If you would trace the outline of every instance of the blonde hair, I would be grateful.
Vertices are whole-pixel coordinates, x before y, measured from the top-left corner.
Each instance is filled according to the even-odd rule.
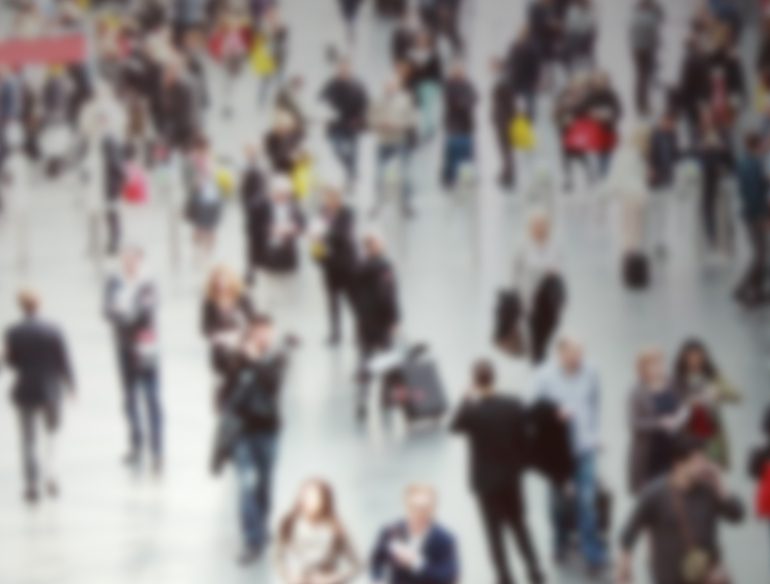
[[[241,278],[233,269],[228,266],[223,265],[219,265],[213,268],[208,278],[206,289],[206,299],[210,301],[216,300],[217,292],[217,282],[222,278],[227,282],[226,291],[228,295],[228,299],[234,301],[238,299],[243,293],[244,286]]]
[[[656,347],[647,347],[641,350],[637,356],[636,363],[637,372],[640,378],[644,376],[647,368],[652,361],[657,360],[664,360],[664,354],[662,350]]]

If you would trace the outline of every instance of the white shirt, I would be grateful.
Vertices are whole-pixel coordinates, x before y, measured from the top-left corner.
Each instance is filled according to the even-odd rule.
[[[291,535],[291,539],[285,549],[285,559],[287,572],[293,576],[298,577],[306,574],[326,565],[334,559],[336,543],[336,534],[332,525],[328,523],[312,523],[301,517],[297,517],[294,523]]]

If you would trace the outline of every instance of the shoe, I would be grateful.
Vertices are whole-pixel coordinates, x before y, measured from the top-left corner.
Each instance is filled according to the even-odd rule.
[[[241,566],[245,567],[251,565],[256,562],[260,560],[263,555],[264,549],[260,546],[256,546],[254,547],[248,547],[242,552],[238,558],[238,562]]]
[[[33,505],[37,504],[39,501],[39,494],[36,488],[28,488],[24,494],[24,499],[28,504]]]
[[[131,451],[123,457],[122,462],[127,466],[132,466],[130,467],[138,466],[141,460],[141,454],[137,451]]]
[[[59,490],[58,483],[54,480],[49,480],[46,485],[46,490],[48,494],[51,498],[58,498],[59,494]]]

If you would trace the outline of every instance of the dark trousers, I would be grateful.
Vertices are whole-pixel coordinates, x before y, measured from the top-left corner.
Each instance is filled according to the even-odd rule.
[[[638,113],[646,115],[649,111],[649,95],[656,67],[656,52],[649,50],[638,50],[633,52],[636,78],[635,93],[636,105]]]
[[[20,406],[18,410],[21,435],[22,459],[25,482],[27,490],[33,490],[37,489],[40,477],[40,467],[37,456],[37,432],[38,418],[42,421],[45,431],[51,434],[57,431],[60,420],[60,404],[56,401],[51,400],[43,404],[34,406]]]
[[[500,182],[507,187],[513,187],[515,183],[515,162],[513,148],[510,142],[509,129],[510,121],[506,120],[495,121],[495,133],[502,163],[502,167],[500,175]]]
[[[485,528],[489,550],[496,574],[498,584],[514,584],[514,579],[510,571],[505,549],[504,532],[506,528],[510,529],[526,565],[530,581],[534,584],[541,582],[542,578],[536,552],[526,523],[522,507],[520,488],[517,484],[508,489],[486,493],[478,493],[477,498]]]
[[[347,300],[352,310],[353,306],[352,289],[349,276],[329,270],[324,270],[323,274],[324,278],[324,285],[327,298],[330,322],[330,334],[331,338],[336,340],[341,337],[341,311],[343,298]]]
[[[239,481],[241,522],[246,546],[250,548],[259,548],[267,543],[269,531],[269,517],[271,508],[273,471],[278,447],[278,435],[274,432],[250,432],[239,439],[234,451],[234,460]]]
[[[562,163],[565,185],[566,190],[571,190],[573,186],[572,167],[574,162],[578,162],[582,164],[586,170],[590,184],[593,183],[595,179],[593,170],[589,160],[586,154],[564,148],[562,148]]]
[[[558,315],[547,314],[535,312],[529,316],[530,340],[531,358],[533,363],[537,364],[541,363],[545,360],[549,344],[558,324]]]
[[[140,395],[143,397],[147,414],[147,424],[151,453],[156,460],[161,460],[163,448],[162,440],[163,426],[163,415],[160,400],[159,373],[157,367],[139,368],[134,366],[131,356],[122,351],[119,357],[124,394],[124,409],[129,425],[129,436],[131,453],[135,455],[140,454],[145,441],[142,421],[139,408]]]
[[[109,255],[113,255],[117,253],[121,244],[121,228],[120,213],[117,207],[117,202],[109,204],[106,212],[107,234],[107,252]]]
[[[764,294],[767,269],[767,228],[764,221],[746,221],[747,234],[751,248],[751,259],[748,267],[738,286],[738,294],[748,300],[761,300]]]

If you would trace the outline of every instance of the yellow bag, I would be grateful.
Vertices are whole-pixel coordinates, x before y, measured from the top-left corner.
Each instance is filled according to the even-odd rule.
[[[314,181],[314,176],[312,159],[308,158],[301,158],[294,166],[291,173],[291,180],[295,194],[298,199],[303,200],[309,195],[313,187]]]
[[[214,171],[214,179],[217,186],[222,195],[228,197],[234,193],[235,189],[235,179],[232,172],[228,169],[224,168],[219,168]]]
[[[509,130],[509,139],[512,146],[516,149],[526,151],[533,150],[536,146],[537,141],[534,129],[531,123],[527,117],[523,115],[518,115],[511,123]]]
[[[254,42],[250,57],[250,62],[252,69],[257,75],[266,77],[276,73],[277,65],[273,56],[269,48],[269,44],[261,37],[257,37]]]
[[[761,114],[765,114],[770,106],[769,92],[765,85],[760,81],[757,85],[755,97],[755,107],[757,112]]]

